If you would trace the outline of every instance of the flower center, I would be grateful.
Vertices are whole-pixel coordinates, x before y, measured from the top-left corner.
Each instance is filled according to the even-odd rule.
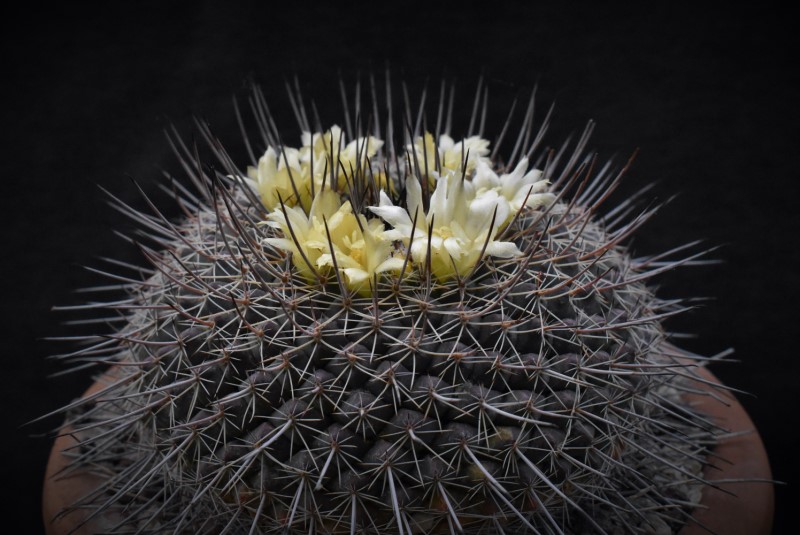
[[[449,226],[441,226],[433,229],[433,233],[444,240],[450,238],[454,236],[454,232],[452,230]]]

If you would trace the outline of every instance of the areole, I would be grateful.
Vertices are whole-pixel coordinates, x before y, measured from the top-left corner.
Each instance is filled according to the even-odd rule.
[[[693,514],[693,519],[680,531],[679,535],[702,535],[710,533],[721,535],[770,535],[774,511],[774,494],[769,461],[759,434],[741,404],[732,395],[720,401],[714,395],[690,394],[690,402],[721,426],[729,430],[732,436],[724,440],[713,449],[714,458],[703,475],[720,488],[705,487],[700,505]],[[83,472],[72,473],[68,472],[69,458],[65,455],[76,442],[65,428],[54,444],[48,462],[43,490],[43,519],[47,535],[92,535],[117,524],[121,519],[101,515],[82,524],[92,513],[87,510],[78,510],[63,514],[77,500],[93,491],[101,481],[100,476]],[[83,395],[88,396],[101,390],[110,382],[106,376],[97,380]],[[718,379],[706,368],[699,373],[708,382],[717,383]],[[707,386],[698,384],[701,389]]]

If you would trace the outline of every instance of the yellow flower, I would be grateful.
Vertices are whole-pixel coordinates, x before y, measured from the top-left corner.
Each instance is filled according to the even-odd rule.
[[[406,207],[395,206],[386,191],[394,193],[392,180],[379,170],[367,178],[369,161],[383,145],[382,140],[369,136],[346,143],[341,129],[335,125],[324,133],[302,133],[302,148],[267,149],[257,168],[248,169],[248,173],[264,204],[271,212],[267,217],[267,224],[280,231],[280,236],[267,239],[268,244],[292,254],[293,265],[302,276],[312,281],[336,269],[349,289],[362,293],[372,292],[373,280],[385,272],[403,269],[405,250],[416,267],[430,266],[431,274],[441,281],[469,274],[481,259],[482,254],[500,258],[511,258],[521,254],[515,243],[496,240],[497,235],[520,209],[547,205],[555,200],[539,170],[528,171],[528,160],[523,158],[511,172],[497,175],[488,159],[488,141],[475,136],[456,142],[445,134],[437,140],[428,132],[407,149],[428,164],[426,178],[432,187],[427,214],[423,207],[423,193],[421,183],[413,177],[406,180]],[[394,228],[386,231],[383,221],[354,212],[350,200],[343,202],[355,178],[363,188],[370,178],[381,189],[379,205],[368,208]],[[406,246],[401,255],[394,244],[399,241]]]
[[[257,167],[248,167],[247,173],[252,185],[259,195],[264,206],[271,211],[278,209],[282,201],[288,207],[300,206],[307,212],[310,208],[316,195],[325,187],[334,189],[339,192],[344,192],[347,187],[347,178],[357,171],[364,172],[370,160],[383,145],[383,141],[372,136],[359,138],[345,145],[344,135],[341,129],[335,125],[325,133],[313,133],[304,132],[301,137],[302,145],[300,149],[286,147],[279,149],[268,147],[265,153],[259,160]],[[335,184],[331,184],[330,176],[332,171],[336,177]]]
[[[329,227],[334,250],[319,257],[318,264],[332,268],[336,267],[344,274],[347,285],[352,289],[366,294],[371,289],[375,276],[387,271],[399,272],[403,267],[404,261],[403,257],[393,255],[395,249],[392,240],[387,239],[383,223],[377,219],[368,220],[361,214],[353,215],[350,203],[346,202],[341,208],[342,218],[338,221],[332,221]]]
[[[329,251],[329,245],[325,228],[325,221],[331,219],[339,210],[341,206],[341,201],[338,195],[331,190],[327,189],[315,196],[308,215],[299,206],[290,206],[278,207],[267,216],[267,225],[280,230],[283,237],[266,239],[267,243],[282,250],[292,253],[292,262],[301,275],[310,280],[315,280],[319,266],[318,262],[320,257]]]
[[[375,276],[387,271],[401,271],[403,264],[403,258],[393,256],[394,249],[393,242],[386,237],[384,226],[378,219],[367,220],[362,214],[354,214],[349,200],[342,204],[339,194],[326,188],[314,198],[308,216],[298,207],[280,208],[268,216],[268,224],[280,230],[284,238],[267,238],[266,242],[275,247],[291,253],[293,265],[307,280],[315,280],[317,275],[338,269],[349,289],[368,294]]]
[[[259,159],[257,167],[248,166],[247,173],[254,188],[258,193],[264,206],[271,211],[279,207],[282,199],[284,204],[291,207],[301,204],[308,208],[310,204],[310,188],[308,168],[300,162],[298,149],[289,148],[277,150],[272,147],[268,147],[264,155]]]

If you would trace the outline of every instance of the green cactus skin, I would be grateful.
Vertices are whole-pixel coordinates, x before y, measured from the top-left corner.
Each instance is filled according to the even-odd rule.
[[[574,148],[544,151],[527,113],[505,168],[510,170],[525,155],[542,167],[556,200],[547,206],[520,210],[501,235],[524,253],[509,259],[484,255],[472,271],[441,281],[424,267],[374,278],[372,292],[351,292],[335,269],[312,280],[300,275],[289,254],[264,242],[281,234],[264,222],[268,212],[205,124],[197,125],[221,165],[222,173],[200,164],[195,151],[175,136],[170,139],[194,189],[175,183],[186,217],[178,223],[113,202],[140,225],[150,242],[141,248],[153,268],[142,280],[124,279],[125,298],[106,305],[127,320],[111,339],[102,337],[69,358],[113,368],[107,389],[66,407],[66,423],[79,439],[70,469],[98,471],[107,477],[104,487],[74,506],[125,519],[112,533],[472,534],[671,533],[683,526],[702,486],[701,467],[719,429],[681,403],[681,395],[706,359],[680,350],[670,343],[661,320],[684,309],[680,302],[659,300],[647,283],[653,275],[695,260],[701,253],[676,261],[631,258],[623,243],[655,210],[634,215],[634,198],[604,213],[599,210],[626,170],[594,169],[592,156],[584,154],[591,125]],[[368,130],[388,141],[364,168],[344,169],[354,210],[366,215],[379,198],[371,174],[386,170],[397,188],[392,200],[402,202],[406,182],[427,173],[393,139],[411,143],[423,130],[397,127],[390,115],[366,125],[347,118],[349,140]],[[263,144],[281,147],[263,95],[256,89],[251,100]],[[301,129],[311,130],[301,95],[291,95]],[[443,100],[435,133],[442,134],[442,112],[451,106]],[[387,104],[373,92],[376,109]]]

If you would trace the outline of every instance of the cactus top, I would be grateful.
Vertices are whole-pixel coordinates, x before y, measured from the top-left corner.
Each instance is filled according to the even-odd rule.
[[[519,212],[549,206],[555,198],[540,170],[530,169],[525,157],[509,173],[495,167],[489,157],[489,142],[475,135],[457,143],[447,135],[435,137],[429,132],[404,148],[402,157],[391,159],[383,154],[384,141],[372,136],[360,137],[347,143],[341,128],[334,126],[324,133],[303,133],[301,148],[268,147],[256,166],[248,168],[246,180],[257,193],[268,212],[265,223],[277,230],[279,237],[266,238],[266,244],[292,254],[292,263],[300,274],[311,281],[331,272],[352,290],[369,294],[377,277],[406,270],[429,271],[432,276],[441,281],[469,274],[483,257],[512,258],[521,254],[516,243],[503,240],[503,232]],[[379,193],[373,197],[378,203],[361,206],[361,199],[369,188]]]

